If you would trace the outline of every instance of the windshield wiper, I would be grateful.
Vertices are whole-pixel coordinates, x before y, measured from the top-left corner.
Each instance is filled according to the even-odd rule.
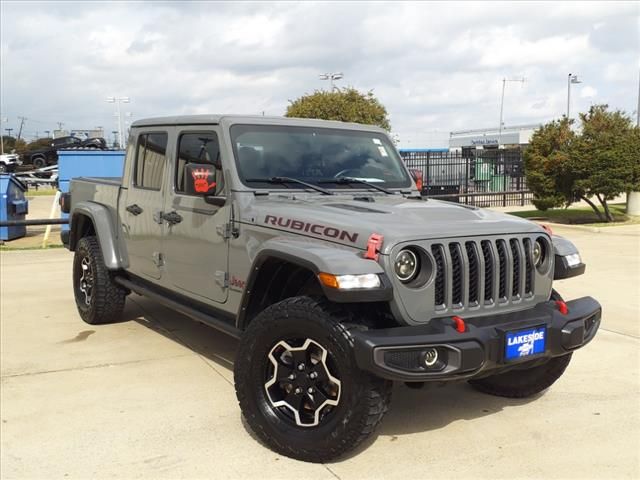
[[[276,176],[272,177],[258,178],[245,179],[245,182],[262,182],[276,184],[296,183],[307,187],[326,195],[334,195],[331,191],[310,183],[305,182],[301,180],[291,177],[285,177]]]
[[[387,194],[393,194],[396,193],[383,187],[379,186],[374,183],[363,180],[359,178],[353,177],[340,176],[330,180],[322,180],[317,183],[324,183],[347,184],[356,183],[365,185]]]

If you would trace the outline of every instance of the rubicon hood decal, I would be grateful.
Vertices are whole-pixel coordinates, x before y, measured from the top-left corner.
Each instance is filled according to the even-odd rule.
[[[356,244],[359,234],[354,232],[350,232],[332,227],[314,223],[309,223],[289,218],[266,215],[264,219],[265,224],[279,227],[295,231],[309,232],[313,234],[322,236],[333,239],[339,239],[343,241],[348,241]]]

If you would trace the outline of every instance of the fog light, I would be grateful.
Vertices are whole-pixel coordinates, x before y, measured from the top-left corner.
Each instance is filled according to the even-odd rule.
[[[438,353],[437,349],[433,348],[429,349],[425,352],[424,360],[424,363],[426,367],[431,367],[435,365],[438,360]]]

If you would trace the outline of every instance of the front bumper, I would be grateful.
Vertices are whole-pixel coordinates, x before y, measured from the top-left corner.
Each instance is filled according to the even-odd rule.
[[[386,379],[404,381],[453,381],[485,376],[524,366],[533,366],[553,357],[565,355],[583,346],[594,338],[599,326],[601,317],[601,305],[592,297],[584,297],[566,303],[569,312],[562,315],[554,301],[541,303],[530,309],[524,311],[470,319],[465,319],[466,329],[461,333],[456,330],[451,319],[436,319],[424,326],[415,326],[351,332],[354,336],[356,361],[360,368]],[[538,354],[510,361],[505,360],[505,344],[506,332],[525,330],[534,327],[546,327],[545,351]],[[425,367],[425,353],[429,349],[437,349],[440,360],[434,367]]]

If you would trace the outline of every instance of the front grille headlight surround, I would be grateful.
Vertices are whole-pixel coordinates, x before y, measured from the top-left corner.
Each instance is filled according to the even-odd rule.
[[[404,247],[394,255],[392,266],[396,278],[404,285],[411,288],[419,288],[425,286],[431,279],[434,273],[434,263],[431,256],[422,248],[415,246]]]
[[[547,238],[540,236],[534,240],[531,256],[535,267],[539,274],[546,274],[549,270],[552,258],[553,257],[551,244]]]

